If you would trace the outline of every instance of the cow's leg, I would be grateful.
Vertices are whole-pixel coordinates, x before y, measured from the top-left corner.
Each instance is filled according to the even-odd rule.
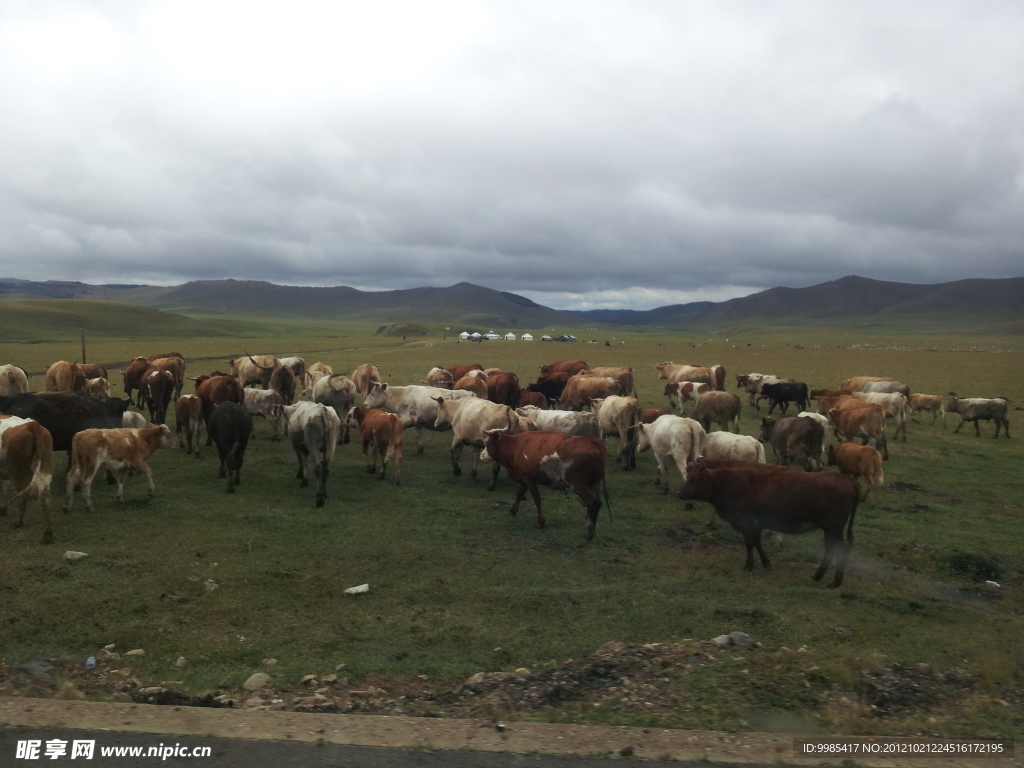
[[[665,465],[664,456],[655,452],[655,456],[657,464],[658,476],[658,483],[664,492],[668,492],[668,485]]]
[[[362,439],[362,455],[368,474],[374,474],[376,470],[377,447],[374,441],[370,439]]]
[[[754,569],[753,555],[755,536],[755,531],[744,529],[742,533],[746,550],[746,559],[744,567],[745,570],[750,571]]]
[[[476,478],[477,474],[479,459],[482,448],[471,446],[472,460],[471,471],[470,478]],[[489,490],[493,490],[490,487]]]
[[[395,469],[395,486],[402,484],[400,478],[404,450],[403,435],[400,433],[393,435],[389,448],[390,453],[393,457]]]
[[[91,490],[93,477],[89,477],[81,482],[81,489],[83,498],[87,511],[91,512],[93,511],[93,507],[91,499]]]
[[[531,481],[527,486],[530,492],[536,507],[538,518],[537,527],[543,529],[546,525],[545,517],[542,509],[540,496],[536,484]]]
[[[525,483],[521,483],[517,489],[516,497],[512,506],[509,511],[510,515],[514,516],[518,513],[519,507],[525,497],[527,489]]]
[[[298,468],[296,478],[301,480],[301,486],[304,487],[308,486],[308,481],[307,474],[305,470],[306,462],[306,454],[302,451],[296,449],[296,454],[298,461]]]
[[[837,546],[844,546],[841,527],[838,534],[827,530],[824,533],[824,551],[822,561],[812,577],[816,581],[820,581],[824,576],[827,571],[829,566],[839,553]]]
[[[462,471],[459,462],[464,444],[461,439],[456,438],[453,442],[450,452],[451,454],[451,463],[454,476],[458,477],[461,476]],[[475,477],[475,471],[472,476]]]
[[[5,479],[1,485],[0,483],[0,517],[3,517],[7,515],[8,506],[7,497],[12,491],[11,483]]]
[[[116,471],[114,474],[115,480],[117,486],[116,497],[119,503],[124,503],[124,483],[130,471],[129,466]]]
[[[1004,433],[1007,439],[1010,439],[1008,418],[1004,417],[1002,421],[1004,428]]]
[[[318,484],[316,499],[316,506],[321,507],[325,505],[327,494],[327,482],[329,474],[329,463],[325,458],[317,468]]]
[[[492,475],[488,490],[491,491],[495,490],[496,486],[496,482],[500,472],[501,467],[495,461],[492,468]]]
[[[423,453],[424,449],[422,429],[422,426],[416,424],[415,431],[416,429],[417,447],[417,454]]]
[[[964,420],[961,414],[961,419],[959,423],[954,431],[954,434],[959,433],[960,430],[964,423]]]
[[[980,437],[980,420],[978,419],[973,419],[976,430],[976,437]]]
[[[151,497],[155,496],[155,485],[151,470],[145,462],[140,462],[137,469],[145,475],[148,485],[148,495]]]
[[[394,448],[392,444],[388,444],[382,451],[380,446],[378,443],[378,452],[381,454],[382,464],[381,470],[378,476],[378,479],[384,479],[387,466],[393,455]]]

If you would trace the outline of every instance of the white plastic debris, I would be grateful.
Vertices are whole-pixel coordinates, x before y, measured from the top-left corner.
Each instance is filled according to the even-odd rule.
[[[1000,584],[996,582],[991,580],[987,580],[985,583],[987,586],[996,588],[1000,588]]]
[[[63,559],[70,561],[75,561],[79,560],[88,556],[87,553],[78,551],[69,551],[64,552]]]
[[[354,587],[349,588],[344,591],[345,594],[360,594],[369,592],[369,584],[365,583]]]

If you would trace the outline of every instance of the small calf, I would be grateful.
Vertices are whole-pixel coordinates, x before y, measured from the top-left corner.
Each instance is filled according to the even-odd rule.
[[[845,443],[838,446],[832,445],[828,446],[828,465],[837,467],[840,473],[856,478],[863,478],[866,485],[865,494],[861,496],[861,500],[869,498],[871,506],[875,507],[875,487],[881,488],[884,482],[884,472],[882,466],[882,456],[877,450],[869,446],[862,446],[851,443]]]
[[[400,485],[400,480],[404,446],[404,430],[402,422],[398,416],[375,409],[354,407],[347,413],[346,426],[358,428],[361,436],[362,454],[369,474],[376,474],[377,455],[381,456],[382,464],[378,479],[384,478],[388,462],[393,458],[395,463],[395,485]]]
[[[196,395],[183,395],[174,401],[176,421],[176,435],[180,445],[188,455],[193,453],[193,440],[194,442],[194,455],[198,459],[200,455],[200,437],[203,421],[203,412],[202,401]],[[185,433],[185,440],[182,440],[182,433],[183,429]]]
[[[67,476],[67,500],[66,511],[71,511],[75,489],[81,489],[87,510],[92,511],[91,486],[96,473],[101,469],[111,469],[117,485],[117,499],[122,502],[124,481],[130,471],[134,469],[145,475],[148,481],[150,497],[155,494],[155,486],[147,460],[159,448],[176,448],[176,441],[167,425],[153,425],[143,429],[88,429],[75,434],[72,444],[72,458],[71,469]]]

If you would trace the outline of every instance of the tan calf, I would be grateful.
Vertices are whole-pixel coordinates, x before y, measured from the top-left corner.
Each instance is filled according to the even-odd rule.
[[[105,400],[109,398],[109,381],[105,378],[93,378],[86,380],[84,394],[95,399]]]
[[[176,436],[182,448],[186,448],[187,443],[186,455],[193,452],[193,439],[195,457],[199,459],[200,451],[200,434],[203,422],[203,405],[201,399],[194,395],[184,395],[175,400],[174,404],[176,420]],[[184,429],[186,439],[182,442],[182,433]]]
[[[49,507],[51,482],[54,471],[53,446],[50,433],[35,420],[0,416],[0,516],[6,516],[8,507],[12,507],[19,513],[13,527],[23,527],[27,503],[32,496],[39,500],[45,525],[42,543],[52,543],[54,537]]]
[[[946,429],[944,401],[941,396],[916,393],[909,396],[908,401],[908,410],[911,416],[921,411],[928,411],[932,413],[933,418],[931,423],[933,426],[937,418],[941,416],[943,423],[943,429]]]
[[[453,390],[463,390],[473,392],[478,398],[487,399],[487,388],[486,377],[467,375],[461,378],[450,387]]]
[[[100,469],[110,469],[115,477],[118,501],[123,501],[123,487],[125,479],[131,470],[137,470],[147,477],[150,497],[155,495],[155,486],[147,460],[159,448],[176,448],[176,441],[166,424],[150,426],[144,429],[89,429],[76,433],[72,443],[72,458],[71,469],[67,477],[67,512],[72,508],[75,488],[81,489],[87,510],[92,511],[91,488],[94,477]]]
[[[828,449],[828,465],[837,467],[841,473],[857,478],[863,478],[867,488],[861,499],[869,498],[871,506],[875,507],[875,487],[881,488],[884,482],[884,473],[882,465],[882,456],[877,450],[869,446],[861,446],[851,443],[845,443],[838,446],[830,445]]]
[[[369,474],[376,474],[377,455],[381,456],[382,464],[378,479],[384,478],[388,462],[393,459],[395,468],[395,485],[400,485],[400,478],[404,447],[404,428],[401,420],[398,416],[375,409],[354,407],[347,413],[346,426],[357,427],[360,432],[362,444],[362,453]],[[367,449],[372,448],[372,456]]]

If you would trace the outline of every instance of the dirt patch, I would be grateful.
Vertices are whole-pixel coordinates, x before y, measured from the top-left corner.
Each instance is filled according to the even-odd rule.
[[[924,491],[922,487],[914,483],[897,481],[888,485],[888,489],[900,492],[919,492]]]

